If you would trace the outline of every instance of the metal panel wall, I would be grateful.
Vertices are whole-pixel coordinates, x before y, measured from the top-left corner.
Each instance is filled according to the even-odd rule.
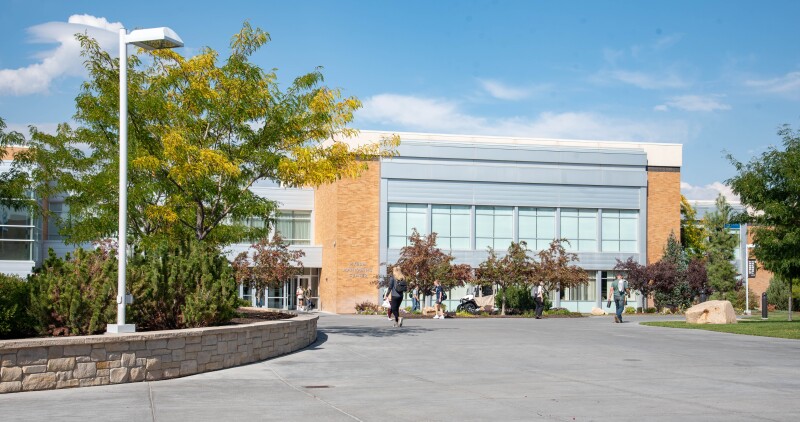
[[[254,186],[250,189],[255,194],[278,202],[278,208],[285,210],[314,210],[314,193],[313,189],[283,188],[275,186],[265,186]]]
[[[647,192],[639,187],[591,186],[554,185],[505,183],[482,183],[408,180],[387,180],[387,202],[475,205],[520,206],[565,207],[623,209],[640,209],[642,191]]]

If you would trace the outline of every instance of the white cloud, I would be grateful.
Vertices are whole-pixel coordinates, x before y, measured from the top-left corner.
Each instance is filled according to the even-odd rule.
[[[498,99],[515,101],[531,97],[536,91],[541,91],[545,87],[513,87],[492,79],[479,79],[479,82],[484,90],[493,97]]]
[[[654,107],[654,110],[659,111],[667,111],[670,109],[678,109],[688,111],[695,111],[708,112],[722,110],[727,110],[731,109],[730,105],[723,103],[718,100],[722,96],[718,95],[700,96],[702,95],[685,95],[672,97],[664,104],[658,105]]]
[[[776,78],[759,80],[749,80],[744,83],[751,87],[770,93],[793,96],[800,96],[800,71],[795,72],[790,72],[782,76]]]
[[[118,22],[110,23],[105,18],[88,15],[71,15],[67,22],[50,22],[34,26],[28,29],[32,42],[50,44],[54,43],[59,44],[56,48],[37,55],[40,61],[25,67],[14,69],[0,69],[0,95],[27,95],[37,93],[47,93],[54,79],[64,76],[79,76],[85,73],[82,63],[84,58],[80,56],[80,44],[75,38],[75,33],[86,33],[97,40],[104,49],[115,52],[118,38],[116,31],[123,26]]]
[[[600,81],[608,81],[608,80],[620,82],[638,87],[638,88],[651,90],[681,88],[687,87],[690,84],[674,72],[669,72],[661,74],[653,74],[637,71],[631,71],[618,69],[609,71],[601,71],[593,78]]]
[[[723,194],[729,202],[735,203],[739,203],[740,201],[738,196],[734,194],[730,187],[720,182],[715,182],[702,186],[694,186],[686,182],[681,182],[681,193],[690,201],[712,201],[716,199],[719,194]]]
[[[58,127],[58,123],[47,122],[35,123],[24,124],[8,122],[6,131],[15,131],[23,134],[26,138],[29,137],[30,129],[29,131],[29,126],[34,126],[38,131],[49,134],[56,134]]]
[[[450,133],[464,133],[486,135],[578,139],[648,141],[685,142],[689,137],[689,126],[681,121],[662,122],[635,120],[613,117],[591,112],[545,112],[533,117],[488,118],[472,115],[463,111],[460,104],[456,101],[392,94],[381,94],[368,98],[364,103],[364,108],[358,114],[359,119],[369,123],[391,126],[393,130]]]

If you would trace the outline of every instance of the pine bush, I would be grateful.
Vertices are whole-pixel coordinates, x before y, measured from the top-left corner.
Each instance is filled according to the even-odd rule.
[[[194,327],[202,327],[227,323],[236,315],[236,309],[239,304],[237,293],[237,286],[231,264],[217,247],[194,241],[187,241],[180,243],[160,247],[156,250],[134,259],[129,267],[129,284],[135,300],[129,309],[132,321],[144,330],[172,329]]]
[[[30,310],[37,332],[46,335],[85,335],[103,333],[108,323],[113,323],[116,318],[116,288],[117,270],[116,259],[105,250],[88,251],[78,248],[73,255],[68,254],[65,258],[57,257],[52,250],[40,269],[29,278],[30,288]]]
[[[29,285],[23,279],[16,276],[7,275],[0,273],[0,339],[5,338],[13,338],[24,337],[32,333],[33,329],[33,322],[28,314],[29,300]]]

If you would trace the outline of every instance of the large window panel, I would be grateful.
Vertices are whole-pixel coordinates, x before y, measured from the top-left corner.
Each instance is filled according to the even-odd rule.
[[[437,233],[437,246],[443,249],[458,250],[466,250],[470,249],[470,222],[471,218],[470,214],[471,206],[447,205],[432,205],[432,222],[431,231]]]
[[[638,211],[634,210],[603,210],[602,223],[602,250],[605,252],[636,252],[637,248],[638,232]]]
[[[311,241],[310,237],[311,233],[311,211],[279,211],[276,218],[276,230],[287,244],[294,245],[310,245]]]
[[[34,221],[30,212],[25,209],[13,209],[6,207],[0,207],[0,260],[19,260],[28,261],[33,259],[32,253],[34,241]]]
[[[513,239],[513,207],[496,207],[480,206],[476,208],[476,248],[479,250],[491,247],[498,251],[502,251],[507,249]]]
[[[540,250],[547,249],[555,237],[555,209],[551,208],[521,208],[519,210],[519,240],[527,242],[529,249],[536,250]]]
[[[597,209],[561,209],[561,237],[565,238],[570,242],[569,249],[575,251],[579,251],[592,252],[597,251]]]
[[[399,249],[409,244],[408,238],[415,228],[421,234],[427,234],[427,226],[426,222],[428,206],[425,204],[406,204],[388,203],[389,213],[388,247]]]

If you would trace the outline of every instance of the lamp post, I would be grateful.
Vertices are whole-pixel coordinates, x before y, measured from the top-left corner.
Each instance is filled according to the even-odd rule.
[[[117,324],[107,324],[107,333],[130,333],[135,332],[135,324],[125,324],[126,305],[129,301],[126,291],[126,274],[127,208],[127,49],[129,43],[148,50],[182,47],[183,43],[179,36],[172,30],[166,27],[133,30],[129,34],[123,27],[119,31],[120,67],[120,74],[119,149],[119,200],[118,233],[118,293],[116,298],[117,304]]]

